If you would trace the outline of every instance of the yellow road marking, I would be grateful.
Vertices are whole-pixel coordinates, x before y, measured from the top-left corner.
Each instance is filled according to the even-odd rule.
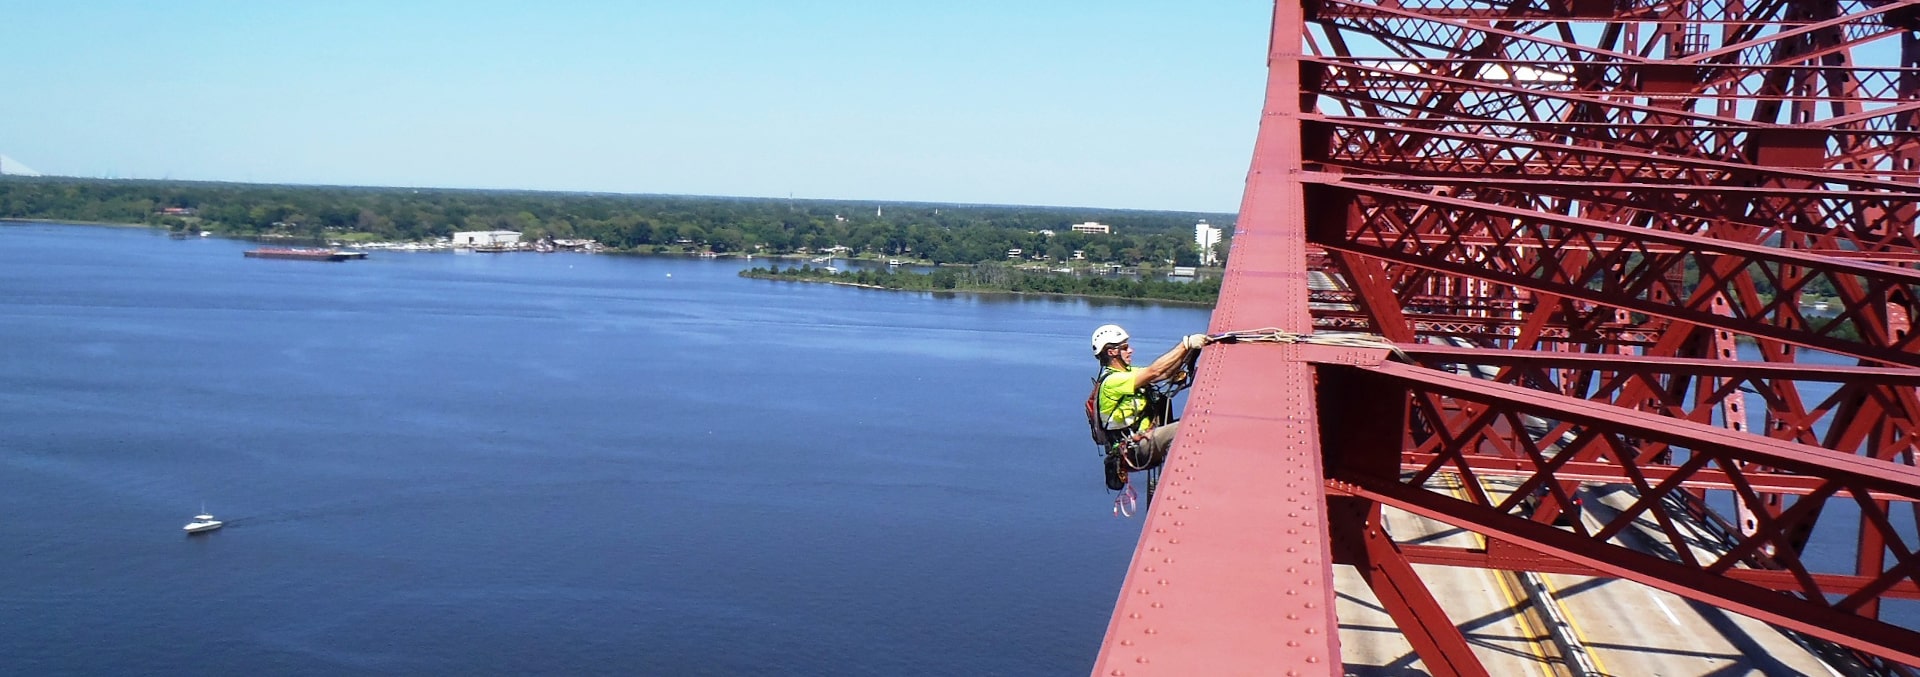
[[[1517,581],[1511,572],[1497,569],[1486,569],[1495,581],[1509,609],[1515,610],[1516,623],[1520,626],[1538,667],[1546,677],[1565,677],[1570,671],[1563,665],[1568,657],[1560,656],[1557,647],[1549,647],[1545,639],[1551,636],[1549,631],[1538,624],[1516,594]],[[1440,474],[1435,476],[1444,479],[1444,485],[1455,498],[1465,500],[1462,495],[1464,487],[1456,476],[1451,474]],[[1487,539],[1483,534],[1470,530],[1466,530],[1483,551],[1488,548]]]
[[[1558,655],[1557,648],[1550,650],[1543,640],[1550,635],[1549,631],[1536,622],[1515,590],[1517,583],[1510,572],[1502,570],[1488,570],[1496,581],[1509,609],[1513,609],[1516,617],[1516,622],[1527,635],[1527,642],[1532,648],[1530,652],[1538,660],[1536,664],[1547,677],[1564,677],[1566,670],[1553,658]]]
[[[1592,643],[1580,628],[1575,615],[1569,612],[1566,606],[1562,604],[1558,596],[1553,596],[1553,603],[1560,608],[1561,614],[1566,620],[1569,630],[1582,646],[1592,647]],[[1602,675],[1613,675],[1604,665],[1597,652],[1590,650],[1586,653],[1594,666],[1595,671]],[[1551,587],[1555,587],[1546,573],[1539,574],[1543,583]]]

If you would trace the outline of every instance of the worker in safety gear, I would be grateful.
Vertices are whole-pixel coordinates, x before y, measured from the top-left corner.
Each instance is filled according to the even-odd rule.
[[[1214,340],[1204,334],[1189,335],[1173,348],[1143,367],[1134,365],[1129,333],[1118,325],[1108,324],[1095,330],[1091,338],[1093,351],[1101,366],[1096,388],[1096,424],[1104,427],[1109,440],[1108,485],[1115,490],[1125,483],[1125,473],[1153,468],[1162,463],[1178,430],[1178,422],[1164,423],[1169,404],[1150,401],[1151,385],[1177,377],[1191,351],[1199,350]]]

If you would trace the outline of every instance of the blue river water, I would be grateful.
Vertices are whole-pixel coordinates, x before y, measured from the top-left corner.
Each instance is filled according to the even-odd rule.
[[[638,674],[1080,674],[1091,667],[1141,523],[1114,518],[1078,410],[1094,368],[1085,339],[1096,324],[1122,322],[1149,348],[1205,327],[1207,310],[1069,299],[903,293],[737,278],[748,262],[636,256],[376,252],[365,262],[323,263],[242,258],[250,243],[209,238],[176,240],[146,229],[0,223],[0,672],[31,675]],[[179,527],[203,507],[229,522],[223,531],[186,538]]]

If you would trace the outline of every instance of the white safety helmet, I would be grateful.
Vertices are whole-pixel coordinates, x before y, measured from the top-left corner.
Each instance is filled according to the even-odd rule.
[[[1091,338],[1091,342],[1094,354],[1098,356],[1107,345],[1129,341],[1129,334],[1122,328],[1114,323],[1101,326],[1094,331]]]

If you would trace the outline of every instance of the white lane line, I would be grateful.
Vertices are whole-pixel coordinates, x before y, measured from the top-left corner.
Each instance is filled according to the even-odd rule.
[[[1661,600],[1659,596],[1649,591],[1649,596],[1676,628],[1681,627],[1681,622],[1670,608]]]

